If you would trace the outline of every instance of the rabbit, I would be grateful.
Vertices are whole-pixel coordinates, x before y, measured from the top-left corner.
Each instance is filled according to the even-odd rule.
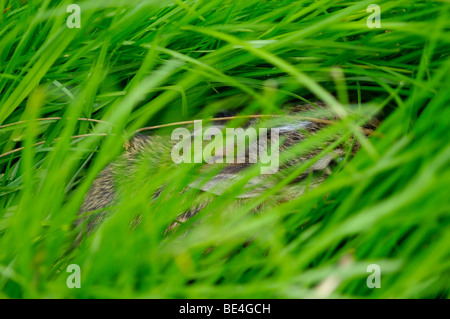
[[[205,173],[214,168],[215,163],[202,163],[197,178],[186,187],[196,189],[212,195],[198,203],[194,203],[187,211],[179,212],[177,219],[167,226],[166,232],[195,215],[210,203],[216,196],[220,196],[242,178],[248,168],[255,164],[250,158],[250,154],[262,146],[267,149],[274,144],[278,144],[279,152],[281,156],[287,151],[310,136],[315,134],[339,118],[323,103],[315,103],[315,105],[307,104],[295,105],[287,110],[292,117],[276,117],[264,122],[264,117],[252,117],[244,127],[249,128],[265,126],[270,126],[267,137],[257,142],[250,141],[241,155],[241,161],[234,161],[226,164],[212,178]],[[136,134],[125,146],[125,152],[120,158],[106,167],[95,180],[87,194],[79,211],[79,218],[75,221],[75,226],[86,225],[86,229],[78,233],[76,241],[78,244],[85,234],[90,234],[102,221],[108,214],[108,207],[114,205],[118,195],[117,188],[121,185],[128,185],[139,164],[145,163],[149,177],[161,165],[170,165],[175,168],[180,164],[175,163],[172,155],[176,142],[167,136]],[[312,189],[319,186],[332,172],[331,167],[346,156],[349,146],[351,155],[354,155],[359,148],[358,141],[353,146],[341,145],[322,157],[295,178],[292,182],[285,186],[279,196],[275,196],[272,200],[279,202],[290,200],[302,195],[306,189],[305,180],[310,176],[307,188]],[[278,171],[271,174],[261,174],[250,179],[242,191],[235,199],[237,203],[242,203],[251,198],[255,198],[281,181],[295,166],[304,163],[320,153],[333,140],[327,142],[321,147],[302,155],[291,157],[283,161]],[[372,118],[364,127],[364,132],[368,135],[380,124],[376,118]],[[225,120],[219,123],[208,127],[216,130],[224,130]],[[225,146],[215,157],[223,157],[231,150]],[[161,192],[164,186],[152,194],[155,199]],[[191,136],[191,143],[194,138],[195,132]],[[133,223],[139,223],[139,217]],[[294,116],[304,116],[298,119]]]

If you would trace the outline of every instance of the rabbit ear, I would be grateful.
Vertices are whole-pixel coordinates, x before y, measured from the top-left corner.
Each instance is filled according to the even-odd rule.
[[[202,190],[202,191],[209,192],[216,195],[220,195],[224,193],[231,185],[239,179],[237,174],[218,174],[209,180],[205,181],[205,178],[200,178],[189,184],[189,187]]]
[[[200,178],[190,184],[189,183],[189,187],[197,189],[217,195],[222,195],[226,190],[243,178],[242,174],[224,173],[219,173],[209,180],[205,181],[205,178]],[[253,178],[248,182],[244,188],[246,191],[241,194],[236,197],[238,198],[249,198],[254,197],[260,194],[265,188],[262,182],[264,178],[263,176],[258,176]]]

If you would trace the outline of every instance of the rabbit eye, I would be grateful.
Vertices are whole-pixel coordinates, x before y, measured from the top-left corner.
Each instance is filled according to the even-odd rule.
[[[336,157],[332,159],[329,163],[329,165],[332,169],[336,167],[341,163],[344,161],[345,157],[346,156],[338,156],[340,157]]]

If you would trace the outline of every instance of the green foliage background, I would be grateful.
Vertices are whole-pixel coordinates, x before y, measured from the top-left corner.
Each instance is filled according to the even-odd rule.
[[[450,283],[449,184],[450,180],[449,107],[450,71],[449,42],[450,8],[449,1],[360,1],[258,0],[76,1],[81,8],[81,29],[69,29],[66,25],[68,1],[22,1],[0,0],[0,291],[1,298],[351,298],[448,298]],[[193,219],[168,236],[164,236],[164,229],[187,204],[173,192],[166,192],[149,206],[150,191],[168,180],[172,189],[181,189],[189,183],[188,171],[160,170],[139,194],[124,194],[113,215],[102,226],[76,249],[67,254],[76,232],[72,226],[84,197],[97,174],[122,151],[122,145],[140,127],[208,117],[228,109],[243,114],[279,114],[284,103],[302,103],[309,100],[326,102],[339,114],[349,115],[321,135],[325,138],[339,131],[356,136],[364,146],[354,159],[349,158],[323,185],[294,200],[270,207],[258,215],[246,214],[281,188],[282,184],[236,210],[232,216],[220,214],[230,205],[239,188],[219,198],[207,210],[212,217],[185,234],[185,230],[199,219]],[[355,128],[356,114],[376,112],[383,121],[376,134],[367,140]],[[73,263],[81,266],[81,289],[68,289],[66,266]],[[381,289],[369,289],[366,284],[368,264],[381,265]],[[381,29],[367,28],[367,5],[374,3],[381,6]],[[138,211],[146,211],[139,226],[131,231],[128,225]],[[316,140],[304,144],[299,152],[315,146]],[[241,247],[250,237],[252,241],[246,248]],[[304,171],[312,162],[298,169]]]

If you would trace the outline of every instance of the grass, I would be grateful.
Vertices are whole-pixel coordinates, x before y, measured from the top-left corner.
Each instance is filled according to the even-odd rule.
[[[450,288],[450,202],[447,190],[450,182],[450,110],[449,3],[445,1],[375,1],[381,8],[381,29],[368,29],[366,7],[374,1],[287,1],[236,0],[182,1],[77,1],[81,8],[81,29],[68,29],[66,8],[73,1],[0,1],[0,298],[449,298]],[[339,133],[359,139],[363,147],[354,158],[348,157],[326,182],[295,200],[265,207],[260,215],[246,213],[276,194],[291,176],[287,176],[276,187],[237,209],[230,215],[220,213],[232,205],[232,197],[239,193],[239,184],[169,236],[164,236],[165,227],[199,194],[192,190],[180,197],[176,193],[189,183],[195,167],[176,170],[157,169],[151,181],[139,176],[125,190],[113,213],[94,234],[67,255],[76,233],[72,226],[85,195],[98,173],[122,152],[124,143],[141,127],[212,117],[219,111],[233,111],[239,114],[280,114],[282,104],[324,100],[343,120],[297,148],[299,153],[315,147],[320,140]],[[376,134],[367,139],[355,127],[358,115],[376,113],[383,121]],[[81,269],[81,289],[69,289],[66,284],[68,264],[78,264]],[[381,271],[381,288],[369,289],[366,284],[368,265],[379,264]],[[152,191],[166,182],[167,190],[149,205]],[[129,224],[137,212],[145,212],[138,227],[130,231]],[[210,218],[183,234],[195,222],[209,214]],[[311,161],[297,168],[297,174],[312,165]],[[252,237],[252,241],[245,249],[241,245]]]

